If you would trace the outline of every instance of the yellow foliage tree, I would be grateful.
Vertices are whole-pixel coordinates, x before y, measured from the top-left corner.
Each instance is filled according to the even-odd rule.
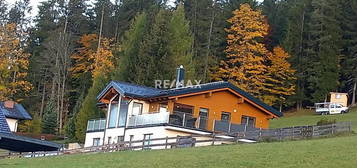
[[[78,78],[82,74],[86,72],[90,72],[93,78],[101,73],[105,74],[109,73],[114,67],[113,60],[113,56],[112,52],[111,47],[112,40],[105,38],[101,39],[100,49],[97,48],[98,38],[96,34],[90,34],[81,36],[79,43],[83,46],[77,50],[79,51],[71,56],[71,57],[75,62],[74,66],[71,69],[74,78]]]
[[[295,94],[295,86],[294,82],[296,79],[295,74],[295,70],[292,69],[291,64],[287,60],[290,56],[282,47],[278,46],[273,49],[273,53],[267,55],[267,64],[269,67],[266,73],[268,77],[264,83],[265,87],[265,93],[262,100],[268,104],[272,105],[276,103],[282,103],[285,101],[286,97]]]
[[[228,33],[227,40],[228,45],[225,51],[226,55],[226,59],[222,61],[217,71],[212,77],[216,80],[224,80],[229,81],[246,91],[260,98],[261,98],[261,94],[264,89],[264,82],[267,77],[266,75],[267,67],[265,64],[265,58],[269,53],[263,42],[264,37],[268,34],[268,29],[269,27],[260,11],[255,11],[247,4],[242,4],[239,10],[233,11],[234,16],[227,21],[231,24],[231,27],[225,31]]]
[[[32,88],[31,82],[26,81],[28,67],[29,65],[29,60],[30,54],[24,52],[24,50],[21,45],[20,39],[16,33],[16,26],[17,25],[13,24],[0,25],[0,102],[9,99],[16,99],[18,94],[25,94],[29,92]],[[16,101],[20,101],[19,99]]]

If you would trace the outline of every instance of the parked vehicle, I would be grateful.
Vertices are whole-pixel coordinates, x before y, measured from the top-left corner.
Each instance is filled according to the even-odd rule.
[[[315,103],[316,110],[315,111],[316,113],[321,115],[334,114],[340,114],[347,113],[348,111],[348,107],[344,107],[344,106],[338,103],[333,103],[327,102],[325,103]]]

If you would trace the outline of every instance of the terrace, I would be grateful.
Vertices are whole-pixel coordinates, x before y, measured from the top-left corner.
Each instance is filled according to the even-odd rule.
[[[196,117],[191,114],[183,112],[177,111],[172,112],[174,113],[166,112],[150,112],[149,114],[145,114],[129,116],[125,127],[128,128],[147,126],[154,125],[167,125],[176,126],[204,131],[210,131],[231,133],[236,132],[256,130],[257,129],[246,124],[234,124],[228,121],[216,120],[210,120],[204,116],[200,116]],[[87,132],[99,132],[104,131],[106,123],[106,119],[96,119],[90,120],[88,122]],[[211,122],[212,128],[208,128],[210,122]]]

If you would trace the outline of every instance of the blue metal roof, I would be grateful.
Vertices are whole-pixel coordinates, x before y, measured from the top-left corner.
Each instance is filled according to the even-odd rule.
[[[111,81],[103,91],[98,95],[97,99],[100,99],[110,88],[114,88],[117,91],[122,95],[134,98],[143,98],[148,99],[158,97],[168,97],[181,95],[199,92],[211,90],[224,88],[228,88],[240,94],[246,98],[262,107],[268,111],[280,117],[284,115],[275,109],[256,98],[252,96],[248,93],[242,90],[229,82],[222,81],[203,84],[197,85],[190,87],[177,88],[165,90],[142,86],[128,83],[115,81]]]
[[[25,152],[46,151],[55,151],[62,147],[62,145],[55,143],[47,141],[40,140],[32,138],[21,136],[16,135],[11,132],[8,125],[4,115],[3,111],[0,110],[0,149],[4,149],[17,152]]]
[[[29,114],[24,108],[21,104],[17,104],[17,103],[14,104],[14,108],[7,108],[4,106],[4,102],[0,102],[0,109],[7,119],[8,118],[20,119],[27,120],[31,120],[32,118]]]
[[[0,109],[0,133],[9,133],[11,132],[8,125],[5,117],[2,111]]]
[[[111,81],[106,87],[97,97],[97,99],[99,99],[111,88],[113,88],[122,95],[125,96],[136,98],[144,98],[155,97],[164,93],[166,91],[164,90],[157,89],[155,88],[147,87],[129,83],[116,81]]]

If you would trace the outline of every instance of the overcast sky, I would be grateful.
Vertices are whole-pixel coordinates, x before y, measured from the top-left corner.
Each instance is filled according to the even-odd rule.
[[[36,16],[37,12],[38,14],[38,10],[37,6],[38,6],[40,2],[45,1],[47,0],[30,0],[30,4],[32,7],[32,11],[30,15],[32,16]],[[12,4],[17,0],[5,0],[9,2],[8,3]],[[258,0],[256,1],[260,1],[260,2],[264,0]],[[170,0],[168,1],[172,1],[174,0]]]

